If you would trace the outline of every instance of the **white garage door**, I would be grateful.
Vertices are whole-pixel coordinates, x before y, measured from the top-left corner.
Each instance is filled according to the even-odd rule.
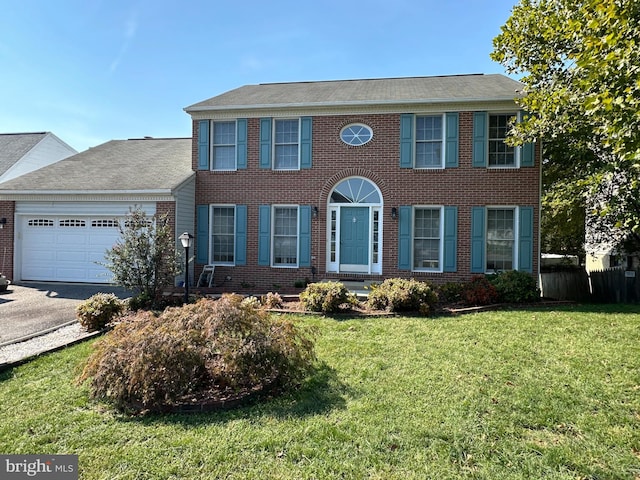
[[[22,217],[22,227],[21,278],[25,280],[78,282],[95,283],[109,283],[111,279],[111,272],[96,262],[104,262],[105,251],[113,246],[120,236],[117,221],[113,218],[81,216],[61,216],[27,215]]]

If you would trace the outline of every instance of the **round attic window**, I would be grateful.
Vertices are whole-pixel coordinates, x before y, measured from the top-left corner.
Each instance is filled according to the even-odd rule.
[[[373,137],[373,132],[371,128],[364,124],[356,123],[345,126],[340,133],[340,139],[346,144],[352,146],[358,146],[363,145],[370,141]]]

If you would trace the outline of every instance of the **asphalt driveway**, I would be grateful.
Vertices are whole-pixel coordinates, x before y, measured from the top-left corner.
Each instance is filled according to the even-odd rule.
[[[108,285],[45,283],[26,282],[18,285],[9,285],[8,290],[0,293],[0,344],[15,340],[75,320],[75,306],[98,292],[114,293],[120,298],[127,298],[132,295],[122,288]]]

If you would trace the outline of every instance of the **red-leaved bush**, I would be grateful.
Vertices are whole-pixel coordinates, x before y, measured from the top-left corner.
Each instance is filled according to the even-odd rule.
[[[169,406],[181,403],[188,396],[206,401],[255,391],[266,387],[284,390],[294,387],[309,373],[315,360],[314,345],[311,332],[303,330],[288,321],[272,316],[236,295],[225,295],[219,300],[201,299],[197,303],[168,309],[158,316],[142,311],[127,317],[110,332],[97,342],[79,381],[89,381],[91,398],[111,402],[119,410],[146,411],[160,411]]]

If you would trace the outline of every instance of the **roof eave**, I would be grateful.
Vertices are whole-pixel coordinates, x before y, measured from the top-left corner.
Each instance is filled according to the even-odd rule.
[[[419,99],[376,101],[355,101],[321,102],[313,103],[309,102],[289,103],[258,104],[240,105],[202,106],[193,106],[184,108],[185,113],[208,111],[239,110],[254,110],[284,108],[307,108],[330,107],[359,106],[376,106],[428,104],[469,103],[482,103],[493,102],[514,101],[524,97],[514,92],[514,96],[494,97],[447,98],[429,99]]]
[[[0,189],[0,196],[15,195],[172,195],[174,190],[173,187],[169,189],[150,189],[128,190],[4,190]]]

